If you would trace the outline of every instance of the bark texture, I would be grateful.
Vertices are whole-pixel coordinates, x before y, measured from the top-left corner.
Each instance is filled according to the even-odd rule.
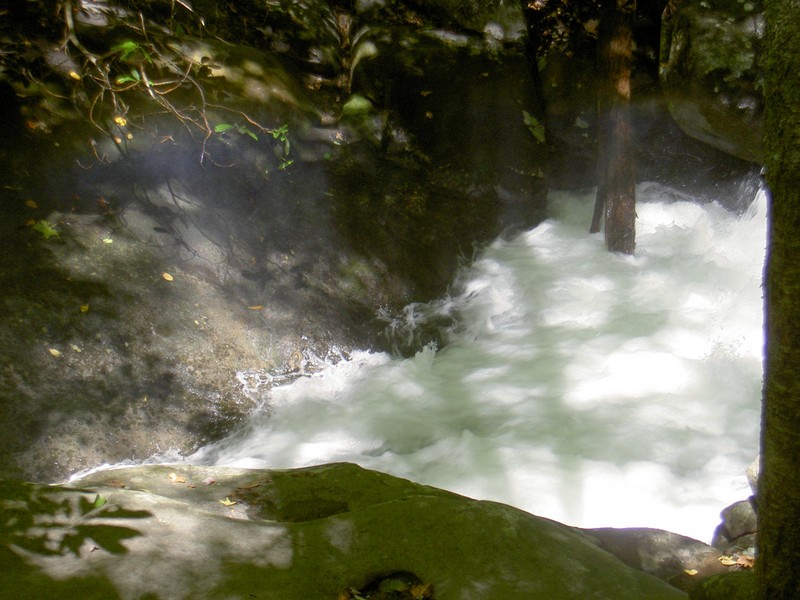
[[[767,41],[765,93],[767,114],[766,159],[767,179],[771,192],[769,250],[765,277],[767,342],[764,393],[762,413],[761,470],[758,494],[759,520],[758,556],[755,567],[759,584],[758,599],[778,600],[800,598],[800,457],[800,77],[800,0],[766,0]]]
[[[598,190],[590,232],[600,232],[601,218],[605,216],[605,238],[607,248],[611,251],[633,254],[635,246],[635,163],[630,121],[632,38],[632,22],[636,7],[636,0],[618,0],[607,7],[600,27],[598,45],[598,63],[602,79],[599,86],[598,101],[599,128],[598,133]]]

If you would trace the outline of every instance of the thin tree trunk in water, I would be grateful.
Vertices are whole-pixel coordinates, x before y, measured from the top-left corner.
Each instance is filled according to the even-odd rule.
[[[786,600],[800,598],[800,78],[800,0],[766,0],[766,51],[765,72],[767,181],[771,190],[768,260],[765,275],[767,336],[761,442],[761,468],[758,490],[758,509],[759,525],[757,547],[756,571],[759,600]]]
[[[601,218],[605,215],[605,239],[608,250],[630,254],[635,250],[635,167],[629,110],[631,85],[632,32],[631,28],[636,5],[635,0],[615,0],[607,9],[601,21],[598,44],[598,64],[602,78],[598,95],[598,189],[590,232],[600,232]]]

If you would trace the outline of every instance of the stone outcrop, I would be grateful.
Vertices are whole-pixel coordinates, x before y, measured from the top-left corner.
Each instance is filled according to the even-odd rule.
[[[6,597],[68,600],[72,598],[246,599],[299,600],[354,597],[353,592],[367,590],[373,581],[397,572],[412,574],[420,584],[420,598],[507,600],[538,598],[558,599],[680,599],[686,594],[650,575],[630,567],[601,548],[593,536],[501,504],[477,501],[345,463],[294,470],[270,471],[180,466],[145,466],[100,472],[62,487],[7,482],[0,484],[3,526],[0,530],[0,588]]]
[[[764,27],[762,2],[758,0],[743,2],[732,0],[687,0],[675,4],[675,11],[666,13],[662,23],[662,38],[660,52],[660,78],[673,118],[689,135],[725,152],[746,160],[758,163],[762,161],[763,115],[763,101],[759,63]]]
[[[383,3],[360,3],[351,13],[324,3],[283,2],[249,7],[260,28],[202,2],[196,8],[219,35],[241,34],[232,45],[214,36],[167,36],[159,19],[147,21],[150,58],[182,62],[201,87],[181,86],[168,99],[192,114],[201,105],[210,130],[204,133],[151,104],[150,93],[122,92],[130,111],[113,122],[98,104],[94,117],[116,135],[106,136],[80,120],[69,89],[75,80],[64,69],[52,72],[47,103],[32,90],[0,82],[0,96],[9,102],[2,118],[8,142],[1,149],[0,284],[5,309],[0,315],[0,354],[7,358],[0,372],[0,475],[47,482],[86,468],[164,453],[186,453],[222,435],[254,407],[269,401],[270,387],[308,373],[354,348],[381,347],[384,323],[375,315],[444,294],[468,247],[490,240],[507,227],[528,227],[542,217],[545,189],[540,167],[545,152],[522,124],[531,93],[525,56],[481,32],[456,33],[432,29],[413,15],[391,20]],[[75,14],[76,36],[94,48],[112,47],[135,15],[84,2]],[[128,78],[135,64],[113,63]]]

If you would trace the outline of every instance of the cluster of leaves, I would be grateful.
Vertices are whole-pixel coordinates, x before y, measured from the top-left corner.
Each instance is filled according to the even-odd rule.
[[[39,234],[46,240],[53,238],[60,239],[60,234],[54,227],[54,225],[47,220],[43,219],[34,222],[31,226],[33,231],[37,232]]]
[[[26,98],[29,129],[49,133],[51,125],[72,117],[83,117],[112,140],[123,155],[134,137],[146,132],[152,140],[159,141],[159,125],[166,118],[179,126],[170,130],[183,131],[201,146],[201,161],[211,155],[206,144],[217,131],[210,122],[212,113],[228,113],[247,124],[229,126],[257,141],[259,133],[271,134],[281,144],[283,168],[289,165],[287,128],[274,130],[257,122],[252,116],[224,105],[214,104],[207,90],[212,73],[206,62],[185,54],[175,42],[185,35],[198,39],[209,35],[205,28],[205,19],[195,11],[188,2],[154,3],[131,0],[119,0],[109,7],[85,6],[78,0],[66,0],[54,6],[43,0],[29,0],[18,7],[1,11],[15,17],[0,26],[3,49],[0,53],[0,80],[9,81],[18,96]],[[108,159],[94,142],[95,158],[101,161]],[[12,25],[21,24],[18,32]]]
[[[602,7],[602,0],[589,0],[582,2],[567,2],[563,0],[529,0],[524,7],[531,43],[536,56],[542,57],[551,52],[555,52],[572,55],[581,44],[594,43],[597,24],[599,20]]]

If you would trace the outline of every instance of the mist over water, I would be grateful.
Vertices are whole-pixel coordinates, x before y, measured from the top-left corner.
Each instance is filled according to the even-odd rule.
[[[638,187],[637,251],[633,258],[606,253],[602,236],[587,234],[595,194],[551,193],[549,219],[531,231],[489,245],[455,283],[451,297],[423,306],[408,307],[403,319],[415,325],[433,319],[451,323],[447,345],[438,351],[430,346],[408,359],[364,351],[288,386],[273,388],[270,402],[238,432],[188,458],[188,462],[250,467],[287,468],[344,460],[474,497],[500,501],[568,524],[586,527],[654,526],[708,541],[723,507],[750,494],[743,472],[758,452],[762,346],[761,274],[765,248],[766,202],[762,193],[743,217],[730,213],[718,204],[697,204],[666,187],[647,183]]]

